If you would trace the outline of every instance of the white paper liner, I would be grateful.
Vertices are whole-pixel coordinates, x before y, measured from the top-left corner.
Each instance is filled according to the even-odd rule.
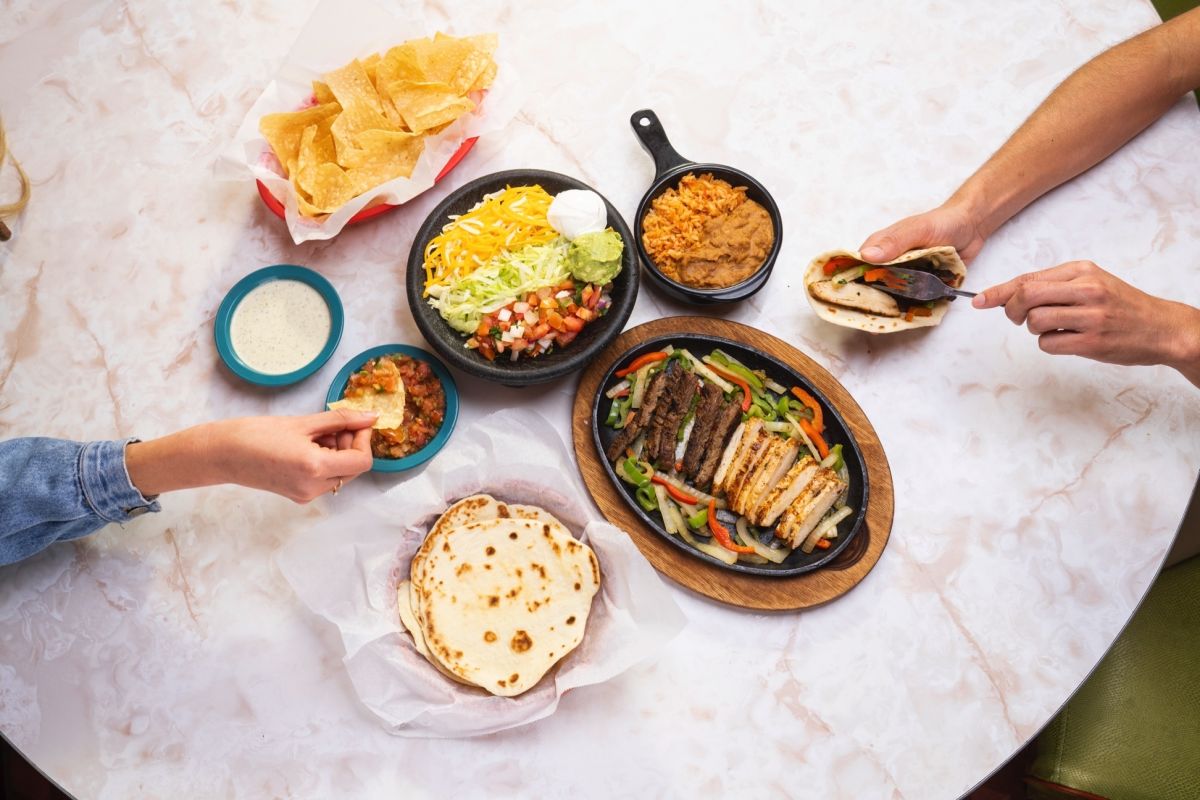
[[[402,19],[368,0],[321,0],[276,75],[250,109],[232,142],[220,155],[214,173],[221,180],[246,181],[261,180],[274,196],[284,201],[287,227],[295,243],[333,238],[362,208],[379,203],[402,204],[434,186],[434,179],[465,140],[501,131],[521,108],[520,81],[506,57],[503,36],[494,57],[498,66],[495,80],[475,112],[464,115],[439,134],[428,137],[411,177],[394,179],[356,197],[321,221],[300,215],[293,185],[277,171],[278,161],[258,130],[259,120],[268,113],[296,111],[312,97],[311,82],[355,59],[381,53],[408,40],[432,36],[437,32],[465,36],[492,32],[484,30],[449,30],[412,15]]]
[[[624,532],[596,517],[558,434],[539,416],[526,410],[505,410],[484,418],[456,436],[423,473],[361,507],[342,509],[293,540],[275,556],[279,567],[302,601],[314,612],[338,627],[345,649],[344,661],[358,697],[391,733],[408,737],[451,738],[483,735],[533,722],[554,713],[560,697],[568,690],[609,680],[659,650],[683,628],[686,620],[661,579]],[[602,577],[582,643],[531,690],[515,698],[503,698],[457,684],[443,676],[420,655],[400,622],[396,605],[397,584],[408,577],[411,559],[435,519],[456,499],[485,492],[507,502],[533,504],[547,509],[597,553]]]

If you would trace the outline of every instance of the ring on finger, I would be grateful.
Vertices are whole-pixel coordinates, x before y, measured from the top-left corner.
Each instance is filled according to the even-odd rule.
[[[331,490],[331,494],[336,496],[338,492],[345,482],[342,478],[338,478],[336,483]]]

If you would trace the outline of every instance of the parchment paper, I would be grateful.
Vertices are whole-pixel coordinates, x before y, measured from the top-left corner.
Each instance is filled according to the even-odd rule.
[[[241,181],[261,180],[276,197],[284,200],[287,227],[295,243],[333,238],[356,212],[379,201],[394,204],[404,203],[433,186],[435,178],[464,140],[501,131],[521,107],[520,82],[506,56],[503,36],[494,57],[498,66],[496,79],[475,111],[462,117],[440,133],[426,138],[425,147],[410,178],[396,178],[352,200],[322,221],[298,213],[295,191],[257,127],[262,116],[269,113],[293,111],[303,107],[312,96],[311,82],[355,59],[383,52],[408,40],[432,36],[439,31],[460,37],[491,32],[483,30],[450,30],[411,15],[401,19],[369,0],[323,0],[316,8],[278,72],[249,111],[234,138],[218,160],[215,173],[219,179]]]
[[[561,695],[571,689],[604,682],[650,656],[682,630],[686,620],[660,578],[623,531],[596,517],[559,435],[540,416],[525,410],[504,410],[458,433],[422,474],[390,490],[377,501],[339,510],[290,542],[276,556],[277,564],[302,601],[314,612],[338,627],[345,649],[344,663],[359,697],[389,731],[400,736],[442,738],[477,736],[529,723],[554,713]],[[583,642],[533,689],[516,698],[495,697],[479,689],[461,686],[440,675],[418,652],[400,622],[396,605],[396,585],[408,577],[411,559],[432,523],[453,501],[477,493],[489,493],[502,501],[535,504],[551,512],[595,551],[601,565],[601,588],[594,599]]]

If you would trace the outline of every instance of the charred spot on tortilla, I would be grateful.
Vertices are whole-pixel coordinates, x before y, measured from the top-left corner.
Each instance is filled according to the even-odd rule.
[[[491,643],[496,642],[497,636],[493,631],[487,631],[483,634],[483,638],[485,642]]]
[[[524,652],[530,649],[533,644],[532,640],[526,631],[522,630],[517,630],[510,643],[511,649],[515,652]]]
[[[485,550],[485,555],[491,556],[495,554],[495,548],[489,545]]]

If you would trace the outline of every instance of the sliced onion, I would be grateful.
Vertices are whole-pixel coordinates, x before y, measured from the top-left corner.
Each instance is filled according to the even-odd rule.
[[[762,544],[749,530],[748,520],[744,517],[739,517],[736,524],[736,529],[739,536],[744,543],[754,549],[755,553],[766,561],[778,564],[787,558],[789,551],[785,548],[774,549]]]

